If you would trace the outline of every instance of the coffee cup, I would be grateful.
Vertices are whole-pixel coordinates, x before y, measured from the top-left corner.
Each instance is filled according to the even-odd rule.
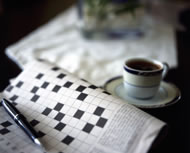
[[[158,91],[161,82],[167,73],[169,68],[168,64],[167,63],[163,63],[159,61],[151,59],[143,58],[132,58],[125,61],[123,68],[123,80],[124,88],[127,94],[132,97],[140,99],[148,99],[154,97]]]

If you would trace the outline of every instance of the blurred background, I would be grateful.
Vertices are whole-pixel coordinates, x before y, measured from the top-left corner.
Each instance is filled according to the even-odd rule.
[[[9,60],[7,58],[4,53],[6,48],[10,45],[13,44],[40,26],[48,22],[48,21],[74,4],[78,2],[77,0],[29,0],[19,0],[15,1],[11,0],[0,0],[0,69],[3,69],[5,74],[1,78],[1,91],[9,83],[4,79],[14,76],[20,72],[20,70]],[[190,25],[189,14],[190,16],[189,4],[189,0],[142,0],[149,3],[149,13],[155,17],[155,21],[158,23],[163,22],[174,25],[177,31],[177,29],[183,30],[187,30]],[[5,63],[10,62],[9,65]]]
[[[55,16],[71,6],[71,5],[76,3],[76,0],[21,0],[16,1],[10,0],[0,0],[0,68],[3,72],[4,73],[0,78],[0,90],[3,90],[8,84],[8,78],[11,78],[17,75],[21,70],[11,61],[8,58],[5,54],[5,51],[6,47],[16,42],[40,26],[46,23]]]

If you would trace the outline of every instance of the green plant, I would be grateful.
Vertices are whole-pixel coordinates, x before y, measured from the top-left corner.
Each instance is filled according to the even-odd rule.
[[[140,4],[139,0],[84,0],[86,8],[86,14],[89,16],[95,16],[99,18],[100,19],[104,19],[110,14],[117,15],[121,15],[125,13],[130,13],[134,16],[135,14],[135,10],[143,6]]]

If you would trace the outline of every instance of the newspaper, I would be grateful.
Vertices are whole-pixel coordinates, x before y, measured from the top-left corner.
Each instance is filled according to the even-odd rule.
[[[39,138],[45,149],[45,151],[35,145],[11,119],[2,106],[0,106],[0,152],[5,153],[40,153],[44,152],[51,153],[81,153],[146,153],[155,139],[158,135],[160,131],[166,124],[160,120],[125,102],[115,97],[103,90],[93,85],[82,79],[78,78],[66,71],[52,64],[42,61],[34,61],[26,66],[24,70],[5,90],[1,95],[1,98],[7,98],[25,115],[27,119],[33,127],[39,133]]]

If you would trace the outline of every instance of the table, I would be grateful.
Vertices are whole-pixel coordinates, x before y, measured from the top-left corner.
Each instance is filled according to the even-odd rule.
[[[190,152],[190,122],[189,118],[190,114],[188,110],[190,107],[189,102],[190,94],[188,93],[188,89],[190,85],[190,80],[189,82],[190,75],[188,71],[190,64],[189,56],[190,46],[189,42],[190,38],[190,25],[188,20],[190,20],[190,11],[185,11],[181,13],[180,21],[187,27],[187,30],[185,31],[176,30],[176,40],[178,55],[178,67],[174,69],[171,69],[165,79],[165,80],[173,83],[177,85],[181,91],[182,97],[180,101],[176,104],[172,106],[165,108],[160,109],[144,110],[145,111],[168,123],[169,127],[168,133],[160,143],[156,146],[151,148],[149,152],[152,153],[168,152],[177,153]],[[9,83],[9,79],[14,77],[18,75],[21,71],[16,65],[16,64],[9,60],[4,53],[6,47],[17,41],[31,32],[38,27],[44,24],[53,17],[67,8],[77,1],[73,0],[68,1],[56,0],[36,0],[34,1],[30,0],[26,2],[23,0],[19,0],[19,3],[13,2],[10,0],[6,1],[2,1],[3,7],[3,12],[0,16],[0,38],[1,42],[0,49],[0,68],[1,72],[0,83],[0,88],[1,92]]]

